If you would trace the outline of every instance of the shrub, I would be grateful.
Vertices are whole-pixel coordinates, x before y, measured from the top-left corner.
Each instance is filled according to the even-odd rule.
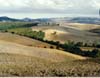
[[[61,47],[57,46],[56,45],[56,49],[59,49]]]
[[[10,32],[13,34],[15,34],[15,32]]]
[[[44,48],[47,48],[45,45]]]
[[[54,49],[54,47],[52,46],[49,47],[52,49]]]

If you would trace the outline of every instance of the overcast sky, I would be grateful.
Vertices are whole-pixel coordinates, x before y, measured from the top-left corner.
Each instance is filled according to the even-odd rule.
[[[17,18],[22,18],[27,17],[36,18],[51,17],[59,17],[74,16],[98,16],[98,11],[100,7],[100,0],[0,0],[0,16],[7,16]]]

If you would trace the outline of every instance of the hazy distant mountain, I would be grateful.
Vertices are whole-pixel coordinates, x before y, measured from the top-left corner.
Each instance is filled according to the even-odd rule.
[[[22,20],[22,21],[31,22],[34,20],[30,18],[25,18],[23,19]]]
[[[55,18],[51,20],[54,20],[56,22],[69,22],[76,23],[80,23],[93,24],[100,24],[100,18],[92,17],[67,17],[63,18]]]
[[[97,17],[93,18],[95,17],[72,17],[74,18],[70,17],[58,18],[47,18],[33,19],[29,18],[19,19],[11,18],[6,16],[2,16],[1,18],[0,16],[0,21],[5,22],[12,21],[16,21],[29,22],[67,22],[80,23],[94,24],[100,24],[100,18],[95,18]]]
[[[0,16],[0,21],[5,22],[13,21],[17,21],[30,22],[50,22],[52,20],[48,18],[33,19],[29,18],[18,19],[12,18],[6,16],[2,16],[1,18]]]
[[[1,18],[0,16],[0,21],[4,22],[11,21],[20,21],[22,20],[11,18],[10,18],[6,16],[2,16]]]
[[[100,24],[100,18],[87,17],[75,17],[77,18],[73,18],[69,21],[74,22],[81,23],[94,24]]]

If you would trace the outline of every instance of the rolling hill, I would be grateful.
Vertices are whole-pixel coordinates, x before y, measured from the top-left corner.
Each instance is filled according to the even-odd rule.
[[[89,42],[100,41],[100,39],[99,35],[98,35],[95,33],[90,32],[82,30],[80,30],[70,26],[42,26],[38,27],[32,27],[32,30],[35,31],[39,31],[40,30],[46,33],[46,35],[45,39],[49,40],[53,40],[63,42],[61,43],[68,41],[69,40],[77,42],[79,41],[82,42]]]
[[[95,29],[100,29],[100,25],[94,24],[87,24],[75,23],[69,23],[65,24],[65,25],[75,28],[75,29],[87,31]]]
[[[82,30],[90,32],[95,33],[99,35],[100,35],[100,25],[94,24],[86,24],[74,23],[68,23],[65,25],[69,25],[67,26],[72,27],[79,30]]]
[[[80,23],[93,24],[100,24],[100,18],[92,17],[76,17],[74,18],[73,18],[70,20],[71,22]]]
[[[14,43],[4,41],[0,41],[0,53],[6,53],[17,54],[30,56],[46,59],[46,60],[57,61],[58,62],[66,60],[68,58],[73,60],[74,58],[74,60],[77,59],[85,59],[85,58],[80,56],[65,52],[53,49],[48,49],[32,47],[25,46]]]

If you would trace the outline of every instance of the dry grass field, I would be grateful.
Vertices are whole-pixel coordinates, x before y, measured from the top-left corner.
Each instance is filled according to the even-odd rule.
[[[70,27],[72,27],[79,30],[85,30],[85,31],[89,30],[98,29],[99,28],[100,30],[100,25],[92,24],[88,24],[76,23],[67,23],[63,26],[67,26],[66,25]]]
[[[48,48],[50,48],[50,46],[56,47],[53,45],[51,45],[37,40],[26,37],[13,34],[9,33],[4,33],[0,32],[0,40],[11,42],[16,43],[27,46],[36,47],[44,48],[46,46]]]
[[[43,58],[47,60],[55,61],[59,62],[60,61],[65,61],[66,59],[71,58],[71,60],[74,59],[85,59],[85,58],[80,56],[69,53],[62,51],[61,51],[54,49],[48,49],[42,48],[30,47],[21,45],[14,43],[12,43],[4,41],[0,41],[0,53],[10,53],[26,55],[31,56]]]
[[[92,61],[88,61],[86,57],[83,57],[69,53],[57,50],[46,49],[40,48],[29,47],[27,46],[21,45],[14,43],[4,41],[0,41],[0,76],[21,76],[32,76],[45,77],[43,76],[49,77],[53,76],[53,77],[57,76],[56,77],[60,76],[61,77],[68,76],[72,76],[76,77],[80,76],[100,76],[100,63],[98,62]]]

